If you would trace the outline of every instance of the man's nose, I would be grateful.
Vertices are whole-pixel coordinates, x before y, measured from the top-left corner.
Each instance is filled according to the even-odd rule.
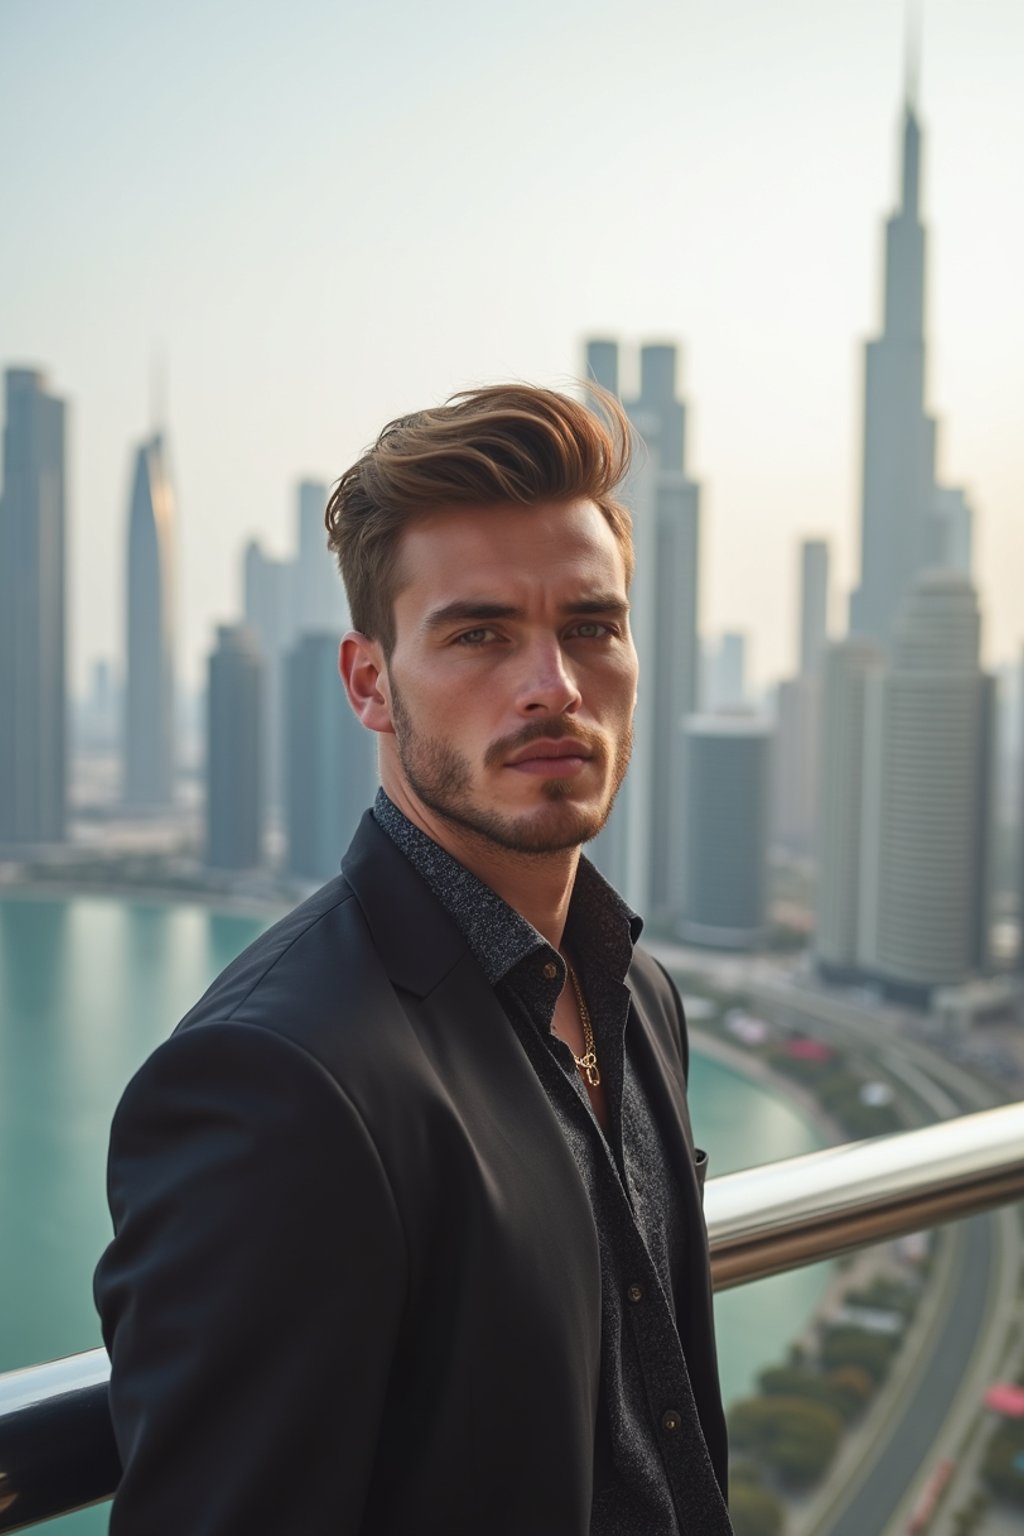
[[[521,713],[528,714],[548,713],[559,714],[574,710],[581,701],[581,696],[572,670],[558,641],[554,638],[531,645],[525,653],[517,703]]]

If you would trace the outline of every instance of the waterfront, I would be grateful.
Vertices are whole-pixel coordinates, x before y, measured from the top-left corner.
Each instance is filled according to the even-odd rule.
[[[132,1071],[173,1026],[216,972],[266,924],[253,917],[229,916],[195,904],[150,904],[90,895],[63,900],[0,898],[0,1274],[0,1370],[96,1346],[100,1339],[91,1298],[91,1273],[110,1230],[103,1189],[108,1124],[121,1089]],[[720,1063],[695,1055],[691,1079],[691,1104],[697,1141],[711,1150],[711,1177],[742,1166],[796,1155],[820,1144],[818,1131],[796,1108]],[[723,1295],[718,1304],[719,1347],[726,1400],[745,1392],[758,1366],[777,1360],[802,1327],[823,1289],[825,1274],[808,1269]],[[82,1536],[105,1529],[103,1510],[59,1521],[51,1530]]]

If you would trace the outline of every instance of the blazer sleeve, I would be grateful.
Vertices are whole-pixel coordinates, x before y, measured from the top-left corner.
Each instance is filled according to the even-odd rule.
[[[261,1027],[232,1023],[199,1025],[176,1034],[151,1057],[128,1088],[114,1119],[109,1169],[109,1194],[116,1234],[97,1270],[95,1291],[111,1362],[111,1411],[124,1474],[112,1511],[110,1536],[249,1536],[258,1531],[288,1531],[291,1536],[346,1536],[359,1530],[405,1296],[407,1265],[403,1234],[387,1177],[365,1125],[332,1076],[299,1046]]]

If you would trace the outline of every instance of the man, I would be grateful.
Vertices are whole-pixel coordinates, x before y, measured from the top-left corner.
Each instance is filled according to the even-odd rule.
[[[641,924],[579,853],[605,822],[628,762],[638,667],[629,627],[630,523],[613,494],[628,464],[629,425],[610,399],[599,417],[558,393],[499,386],[393,423],[339,483],[326,512],[356,627],[341,642],[341,671],[352,709],[379,737],[382,790],[332,881],[235,960],[130,1085],[113,1124],[109,1187],[116,1235],[97,1272],[97,1296],[112,1364],[111,1405],[125,1474],[112,1511],[112,1536],[244,1536],[265,1532],[342,1536],[726,1536],[725,1449],[698,1172],[685,1104],[687,1049],[681,1002],[666,974],[634,945]]]

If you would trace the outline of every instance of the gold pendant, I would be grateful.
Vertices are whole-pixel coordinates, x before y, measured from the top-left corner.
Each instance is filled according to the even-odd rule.
[[[589,1086],[598,1087],[601,1081],[595,1052],[591,1050],[581,1058],[577,1058],[577,1065],[583,1073]]]

